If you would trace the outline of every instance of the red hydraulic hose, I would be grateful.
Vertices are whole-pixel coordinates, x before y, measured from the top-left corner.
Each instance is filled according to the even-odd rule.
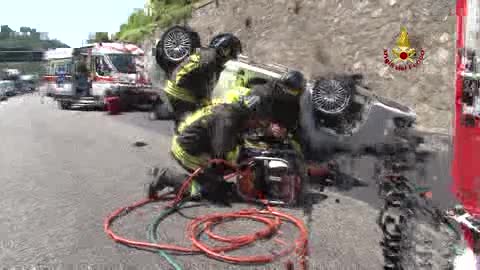
[[[169,244],[159,244],[133,240],[122,237],[112,231],[111,226],[116,219],[130,211],[156,200],[152,199],[144,199],[129,206],[120,208],[107,217],[104,223],[104,230],[110,238],[119,243],[135,247],[155,249],[187,253],[203,253],[212,258],[226,262],[238,264],[259,263],[270,263],[280,257],[290,254],[295,249],[299,259],[300,269],[307,270],[308,233],[307,229],[302,220],[288,214],[279,211],[268,206],[266,210],[249,209],[228,213],[219,213],[198,217],[191,222],[187,228],[187,233],[193,245],[192,247],[185,247]],[[283,240],[276,238],[276,242],[286,246],[286,247],[272,255],[240,256],[230,256],[225,254],[225,252],[232,251],[261,239],[271,237],[282,233],[278,230],[283,220],[297,227],[300,232],[294,244],[289,245]],[[265,224],[265,229],[252,234],[232,237],[221,236],[217,235],[212,232],[212,226],[217,225],[225,221],[237,220],[235,219],[248,219]],[[171,202],[170,207],[178,205],[182,200],[187,189],[192,180],[201,170],[200,167],[187,179]],[[202,233],[207,234],[210,238],[227,244],[222,246],[210,246],[202,242],[199,238]],[[213,160],[209,162],[220,162],[237,171],[235,166],[223,160]],[[293,269],[291,261],[286,264],[287,269]],[[167,194],[158,198],[160,200],[168,200]]]

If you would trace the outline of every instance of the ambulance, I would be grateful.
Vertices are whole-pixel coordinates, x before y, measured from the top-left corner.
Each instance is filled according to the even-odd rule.
[[[108,95],[119,95],[125,103],[141,103],[143,99],[149,100],[148,90],[152,89],[143,65],[144,51],[134,44],[114,43],[94,43],[78,48],[59,48],[45,52],[46,68],[47,72],[44,77],[47,95],[51,96],[57,101],[60,108],[65,109],[85,107],[105,108],[104,97]],[[75,73],[82,61],[86,64],[89,74],[85,82]]]

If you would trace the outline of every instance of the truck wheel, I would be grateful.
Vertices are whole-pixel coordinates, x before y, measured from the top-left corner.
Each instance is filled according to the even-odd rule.
[[[153,121],[156,120],[168,120],[172,118],[172,114],[168,108],[168,107],[166,104],[162,103],[156,103],[153,108],[149,113],[149,119]]]
[[[58,101],[58,105],[61,110],[66,110],[70,108],[70,104],[68,102],[62,101]]]

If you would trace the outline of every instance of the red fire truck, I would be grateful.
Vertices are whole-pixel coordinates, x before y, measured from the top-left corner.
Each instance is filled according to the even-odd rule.
[[[453,184],[452,189],[461,205],[451,212],[451,216],[459,223],[463,231],[464,239],[467,244],[463,252],[455,260],[455,269],[467,270],[472,269],[480,269],[480,248],[480,199],[479,195],[480,191],[480,86],[480,40],[478,36],[480,32],[480,24],[478,20],[480,9],[480,0],[457,0],[456,7],[457,22],[456,37],[456,72],[453,132],[453,157],[452,168]]]

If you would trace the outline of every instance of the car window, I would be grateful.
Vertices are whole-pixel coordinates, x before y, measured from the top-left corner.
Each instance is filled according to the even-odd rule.
[[[108,76],[111,74],[112,70],[108,64],[103,56],[99,56],[95,57],[95,69],[98,75],[103,76]]]

